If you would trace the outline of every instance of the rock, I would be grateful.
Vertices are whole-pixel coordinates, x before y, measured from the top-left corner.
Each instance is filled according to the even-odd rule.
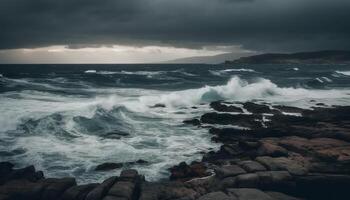
[[[258,149],[257,154],[260,156],[270,156],[275,157],[286,156],[288,155],[288,151],[284,148],[277,145],[266,142],[261,142],[261,144],[259,148]]]
[[[236,115],[225,113],[219,113],[213,112],[211,113],[207,113],[201,116],[201,122],[204,123],[210,124],[231,125],[235,125],[243,127],[252,128],[260,128],[262,127],[261,122],[258,121],[262,119],[262,115],[252,115],[240,114]]]
[[[19,169],[14,169],[4,175],[0,180],[2,179],[4,181],[8,180],[25,179],[32,181],[37,181],[43,178],[43,173],[40,171],[36,172],[34,166],[29,166]],[[6,168],[5,166],[4,168]],[[7,167],[8,169],[8,166]]]
[[[192,125],[197,126],[198,126],[202,123],[199,122],[201,121],[197,119],[191,119],[187,120],[184,120],[183,123]]]
[[[217,111],[222,112],[234,112],[243,113],[243,112],[242,108],[231,105],[227,105],[223,104],[225,102],[220,101],[217,101],[210,103],[210,107]]]
[[[262,114],[260,113],[270,113],[271,111],[270,107],[266,105],[258,104],[250,102],[247,102],[243,104],[243,107],[249,111],[249,112],[257,114],[256,113]]]
[[[193,200],[197,198],[199,196],[197,192],[192,189],[184,187],[165,187],[159,197],[159,199],[184,199]]]
[[[118,177],[111,177],[107,179],[102,183],[89,192],[86,197],[85,200],[97,200],[101,199],[105,196],[112,185],[116,182],[117,178]]]
[[[287,195],[283,193],[278,192],[274,192],[272,191],[270,192],[266,192],[266,194],[267,194],[273,198],[273,199],[278,200],[301,200],[301,199]]]
[[[288,171],[265,171],[263,172],[257,172],[256,174],[258,175],[259,179],[259,183],[258,188],[264,189],[277,190],[283,191],[293,189],[294,187],[293,177],[292,177]]]
[[[184,183],[178,182],[174,182],[152,183],[147,183],[147,182],[142,184],[141,189],[141,193],[140,200],[150,200],[171,199],[188,199],[192,200],[196,199],[199,195],[197,192],[190,188],[185,187]]]
[[[122,197],[108,196],[107,196],[102,199],[104,200],[129,200],[129,199]]]
[[[43,191],[40,199],[43,200],[48,200],[46,199],[54,200],[58,199],[64,192],[67,189],[76,185],[76,182],[74,178],[65,178],[57,179],[53,178],[49,178],[42,181],[46,186]]]
[[[239,142],[239,146],[246,150],[255,150],[260,146],[259,142],[258,142],[254,140],[255,141],[244,140],[240,140]]]
[[[192,178],[199,177],[204,177],[210,175],[207,171],[207,168],[203,163],[199,162],[194,162],[190,165],[187,165],[184,161],[177,166],[170,168],[171,176],[170,175],[170,180],[188,180]]]
[[[262,191],[257,189],[245,188],[242,188],[238,189],[227,189],[227,191],[230,196],[234,196],[236,198],[240,200],[275,200],[270,196]]]
[[[119,180],[126,181],[138,182],[143,181],[143,177],[139,175],[137,171],[133,169],[126,169],[128,170],[123,170],[120,174]]]
[[[165,108],[166,106],[167,105],[160,103],[158,103],[150,107],[153,108]]]
[[[305,109],[294,107],[288,106],[284,106],[276,105],[278,106],[273,106],[273,108],[277,109],[283,112],[290,113],[302,113]]]
[[[117,130],[113,130],[115,131],[112,131],[102,135],[102,137],[106,138],[115,139],[120,139],[122,137],[130,136],[130,134],[129,133]]]
[[[224,193],[222,192],[212,192],[198,198],[198,200],[215,200],[213,199],[218,200],[237,200],[235,199],[239,200],[237,198],[230,196],[232,197],[230,197]]]
[[[290,172],[291,174],[296,175],[304,175],[308,173],[308,167],[297,161],[284,157],[273,158],[271,157],[265,156],[263,157],[257,157],[256,160],[257,161],[268,168],[270,170],[276,171],[277,170],[286,170]]]
[[[216,176],[222,179],[227,177],[234,176],[235,176],[246,173],[246,171],[240,167],[236,165],[228,165],[224,166],[215,168],[215,170]]]
[[[137,160],[135,163],[140,164],[148,164],[149,162],[142,159]]]
[[[99,165],[94,169],[97,171],[104,171],[111,170],[119,168],[122,168],[123,166],[123,164],[121,163],[104,163]]]
[[[39,199],[41,195],[41,193],[44,187],[44,184],[40,183],[35,183],[28,180],[12,180],[0,186],[0,194],[7,196],[10,199],[20,200],[35,199]]]
[[[213,187],[217,190],[223,190],[227,188],[232,188],[237,187],[236,177],[228,177],[223,179],[220,182]]]
[[[350,161],[350,143],[343,141],[335,139],[327,138],[319,138],[309,139],[298,137],[288,137],[282,138],[279,142],[279,144],[290,151],[294,151],[303,155],[315,156],[321,160],[336,161],[342,161],[346,160]]]
[[[63,200],[84,200],[88,193],[92,190],[98,186],[98,184],[86,184],[88,185],[83,185],[75,186],[71,187],[64,192],[60,199]]]
[[[134,194],[135,190],[135,184],[131,182],[127,181],[118,181],[112,186],[108,192],[108,195],[106,196],[112,196],[125,198],[130,200],[133,199]]]
[[[0,175],[4,175],[12,171],[12,170],[14,166],[12,163],[8,162],[0,162]]]
[[[253,161],[250,160],[246,161],[242,161],[237,164],[239,165],[245,170],[250,173],[252,172],[265,171],[266,171],[266,168],[262,165],[260,163]]]
[[[163,187],[161,184],[157,183],[150,183],[146,182],[141,185],[141,189],[140,200],[158,200]]]
[[[236,184],[238,187],[245,188],[253,188],[258,187],[259,183],[259,176],[257,174],[253,173],[250,173],[246,174],[238,175],[236,178]]]

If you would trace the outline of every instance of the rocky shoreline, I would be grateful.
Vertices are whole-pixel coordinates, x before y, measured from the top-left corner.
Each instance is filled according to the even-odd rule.
[[[250,102],[245,103],[217,101],[210,104],[212,112],[204,114],[197,119],[188,119],[184,123],[208,129],[213,141],[223,144],[219,151],[206,153],[201,161],[195,161],[190,164],[182,163],[169,169],[172,174],[167,182],[148,182],[135,170],[130,169],[121,171],[120,176],[114,176],[98,184],[77,185],[75,178],[44,178],[42,171],[36,171],[33,166],[15,170],[13,164],[5,162],[0,163],[0,200],[59,200],[134,200],[138,199],[145,200],[190,200],[194,199],[205,200],[253,200],[257,199],[262,200],[333,199],[337,200],[350,199],[350,107],[346,106],[328,107],[320,103],[312,110],[307,110],[285,106],[275,106]],[[111,162],[99,168],[119,167]]]

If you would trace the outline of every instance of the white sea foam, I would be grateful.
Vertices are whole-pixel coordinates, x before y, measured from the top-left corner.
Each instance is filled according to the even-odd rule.
[[[326,77],[321,77],[322,79],[330,83],[331,82],[333,82],[330,78]]]
[[[299,71],[299,68],[296,67],[292,69],[295,71]]]
[[[232,72],[256,72],[256,71],[252,69],[240,68],[238,69],[232,69],[216,70],[209,70],[210,73],[216,76],[222,76],[229,75],[231,71]]]
[[[324,81],[320,78],[315,78],[318,82],[323,83]]]
[[[341,74],[346,76],[350,76],[350,71],[336,71],[336,73]]]
[[[85,73],[96,73],[96,70],[86,70]]]

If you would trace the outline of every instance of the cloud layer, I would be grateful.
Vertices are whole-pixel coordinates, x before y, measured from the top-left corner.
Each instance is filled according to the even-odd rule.
[[[261,51],[291,51],[329,49],[350,49],[350,0],[175,0],[35,0],[1,0],[0,11],[0,49],[33,48],[57,45],[67,45],[71,48],[106,46],[116,44],[120,45],[145,46],[151,45],[180,47],[187,48],[200,48],[204,46],[227,45],[241,45],[246,49]]]

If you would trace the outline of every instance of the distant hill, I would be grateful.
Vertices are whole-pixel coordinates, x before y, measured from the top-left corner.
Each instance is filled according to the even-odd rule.
[[[238,59],[231,61],[226,61],[225,64],[321,64],[350,63],[350,51],[319,51],[315,52],[304,52],[288,54],[272,53],[257,55],[246,57],[242,57]]]
[[[167,61],[166,63],[172,63],[191,64],[195,63],[212,64],[217,64],[221,63],[226,60],[232,60],[237,59],[243,56],[250,56],[255,54],[257,53],[224,53],[226,54],[221,54],[213,56],[206,56],[190,57],[182,58],[174,60]]]

